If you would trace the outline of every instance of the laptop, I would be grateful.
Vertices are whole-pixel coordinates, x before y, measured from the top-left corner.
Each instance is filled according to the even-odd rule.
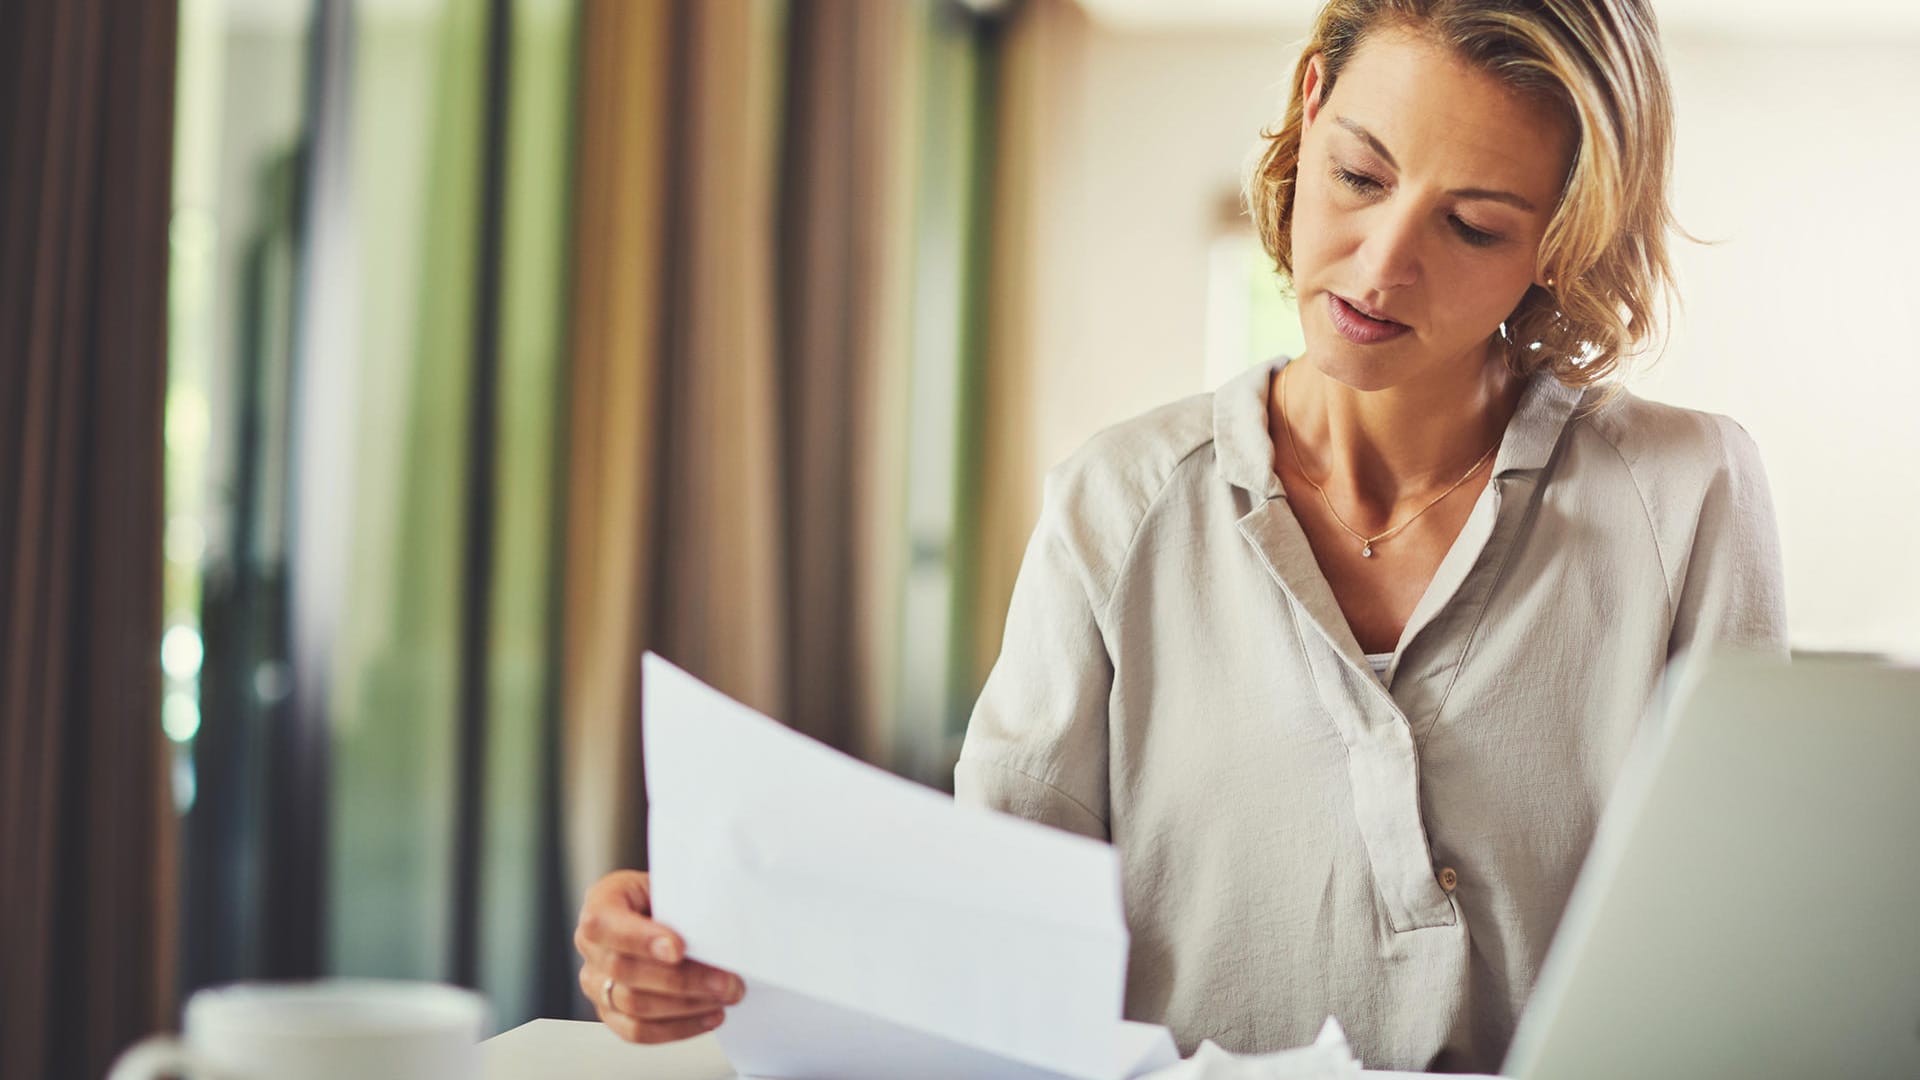
[[[1502,1069],[1502,1075],[1543,1080],[1637,1077],[1920,1077],[1920,669],[1872,659],[1808,656],[1786,662],[1720,653],[1678,662],[1665,681],[1663,720],[1648,728],[1605,816]]]

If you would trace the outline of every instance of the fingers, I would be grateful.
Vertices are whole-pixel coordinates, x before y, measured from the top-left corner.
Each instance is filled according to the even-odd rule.
[[[621,908],[584,908],[576,930],[575,945],[584,954],[589,946],[614,953],[653,959],[666,964],[677,963],[685,954],[684,940],[668,927],[651,919]]]
[[[643,871],[622,869],[609,872],[596,881],[587,894],[588,907],[596,901],[621,903],[644,915],[650,913],[650,875]]]
[[[583,960],[579,985],[605,1024],[619,1036],[633,1042],[658,1043],[691,1037],[716,1028],[724,1018],[724,1006],[741,1001],[745,991],[744,982],[730,973],[687,958],[684,939],[652,918],[649,877],[637,871],[617,871],[603,877],[588,891],[573,941]]]
[[[605,975],[590,966],[582,968],[580,975],[581,990],[601,1011],[649,1021],[685,1019],[704,1015],[722,1008],[720,1003],[710,999],[684,998],[636,991],[616,983],[609,987]]]
[[[724,1011],[711,1001],[635,992],[617,983],[608,991],[605,976],[588,964],[581,969],[580,983],[583,994],[593,1001],[597,1015],[608,1028],[627,1041],[642,1043],[663,1043],[692,1037],[714,1029],[724,1021]]]
[[[744,984],[736,975],[697,961],[686,960],[674,965],[666,965],[650,959],[608,952],[590,947],[582,953],[589,966],[598,970],[602,979],[612,977],[618,985],[640,992],[703,1000],[712,1005],[736,1004],[744,996]]]
[[[674,997],[665,995],[637,992],[616,983],[610,994],[614,1012],[644,1021],[669,1021],[696,1018],[723,1011],[713,1000]]]
[[[615,952],[636,956],[650,955],[664,963],[676,963],[685,953],[684,941],[669,928],[650,918],[650,891],[646,874],[630,871],[620,871],[605,876],[590,889],[583,903],[576,935],[576,946],[584,942]]]
[[[630,1042],[649,1044],[670,1042],[694,1037],[713,1030],[723,1021],[723,1014],[717,1010],[702,1016],[688,1019],[664,1021],[644,1021],[622,1014],[602,1015],[602,1021],[618,1036]]]

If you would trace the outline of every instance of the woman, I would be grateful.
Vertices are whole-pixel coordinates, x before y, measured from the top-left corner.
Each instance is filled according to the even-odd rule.
[[[1122,855],[1131,939],[1127,1016],[1168,1024],[1185,1051],[1206,1037],[1241,1052],[1304,1044],[1331,1013],[1372,1067],[1491,1071],[1499,1066],[1627,748],[1670,657],[1710,642],[1785,650],[1777,533],[1756,449],[1733,421],[1634,399],[1610,376],[1647,336],[1668,273],[1670,104],[1653,18],[1644,0],[1333,0],[1321,13],[1296,77],[1291,104],[1249,181],[1249,201],[1267,249],[1299,299],[1305,354],[1104,432],[1049,475],[1044,509],[1016,586],[1003,649],[974,713],[956,776],[957,796],[1113,842]],[[701,1031],[731,998],[696,995],[695,977],[730,978],[683,963],[672,932],[646,919],[644,875],[605,880],[582,912],[582,983],[620,1034],[647,1042]]]

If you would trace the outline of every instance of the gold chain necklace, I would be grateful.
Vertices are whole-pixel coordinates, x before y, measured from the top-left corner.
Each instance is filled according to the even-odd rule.
[[[1485,464],[1499,446],[1497,441],[1452,485],[1410,517],[1398,525],[1371,537],[1364,536],[1347,524],[1334,507],[1324,488],[1307,473],[1296,447],[1287,414],[1284,388],[1287,374],[1291,367],[1291,362],[1281,369],[1278,392],[1281,418],[1289,449],[1301,474],[1318,493],[1327,510],[1339,526],[1351,536],[1362,543],[1362,557],[1373,558],[1373,544],[1390,538],[1402,531],[1430,509],[1455,491]]]

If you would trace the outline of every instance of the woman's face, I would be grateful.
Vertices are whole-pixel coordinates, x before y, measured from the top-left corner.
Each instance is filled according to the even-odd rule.
[[[1293,275],[1309,360],[1324,373],[1358,390],[1377,390],[1480,367],[1490,338],[1535,281],[1537,253],[1575,147],[1571,126],[1550,108],[1516,93],[1437,46],[1404,31],[1387,31],[1365,40],[1326,93],[1322,60],[1312,58],[1304,86],[1303,130],[1292,223]]]

